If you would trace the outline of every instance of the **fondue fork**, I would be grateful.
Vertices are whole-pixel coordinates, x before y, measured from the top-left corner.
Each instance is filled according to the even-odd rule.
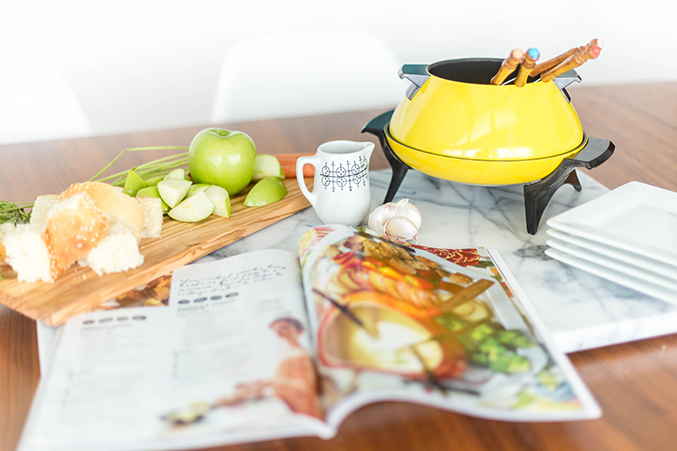
[[[586,46],[575,47],[564,53],[560,55],[555,57],[536,65],[532,71],[530,76],[534,77],[555,67],[576,54],[589,48],[595,45],[602,48],[604,44],[602,40],[595,38],[590,41]]]
[[[447,312],[451,311],[462,304],[476,298],[478,296],[492,286],[494,282],[487,279],[479,279],[466,287],[455,293],[454,293],[452,297],[438,307],[443,312]]]
[[[501,85],[508,75],[513,72],[524,58],[524,54],[522,50],[518,48],[514,48],[511,52],[509,56],[503,61],[496,75],[490,80],[490,84],[495,85]]]
[[[529,48],[525,54],[522,62],[517,76],[515,80],[515,86],[520,87],[526,86],[525,85],[528,77],[532,71],[536,64],[536,62],[540,56],[540,52],[535,48]]]
[[[542,74],[541,77],[541,82],[547,82],[567,71],[580,66],[588,60],[598,58],[602,48],[596,45],[592,45],[592,46],[584,48],[584,50],[576,53],[558,65]]]

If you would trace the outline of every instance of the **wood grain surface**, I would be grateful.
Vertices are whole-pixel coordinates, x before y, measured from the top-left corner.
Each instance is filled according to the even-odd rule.
[[[352,414],[342,425],[336,438],[326,441],[312,437],[280,440],[217,448],[226,451],[293,450],[305,451],[434,450],[539,451],[545,450],[634,451],[674,450],[677,442],[677,334],[653,339],[570,354],[573,364],[601,406],[604,416],[594,421],[538,424],[501,422],[478,419],[432,408],[397,402],[370,405]],[[595,87],[577,87],[570,90],[574,105],[588,134],[613,141],[617,150],[612,159],[588,173],[610,189],[634,180],[677,191],[677,82]],[[59,192],[75,181],[86,180],[125,147],[159,145],[187,145],[201,127],[52,142],[0,146],[0,199],[29,200],[45,192]],[[34,321],[0,305],[0,450],[15,450],[39,377]],[[251,134],[261,153],[313,153],[320,143],[334,139],[375,140],[372,136],[359,134],[364,124],[382,110],[227,125]],[[375,151],[370,165],[373,169],[387,167],[383,155]],[[144,159],[135,154],[136,164]]]
[[[0,280],[0,303],[5,305],[33,319],[41,321],[51,326],[58,326],[77,314],[91,310],[103,303],[218,249],[264,228],[310,206],[309,201],[301,194],[296,178],[283,180],[289,192],[281,201],[262,207],[244,207],[243,203],[251,187],[231,199],[231,217],[227,219],[213,215],[197,223],[184,223],[173,220],[165,216],[161,237],[141,240],[139,250],[144,257],[144,264],[127,271],[99,276],[90,268],[74,265],[52,283],[31,283],[19,282],[16,278]],[[306,184],[311,190],[313,182],[310,178]]]

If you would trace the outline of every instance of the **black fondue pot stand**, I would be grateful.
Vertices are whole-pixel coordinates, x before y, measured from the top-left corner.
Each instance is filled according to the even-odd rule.
[[[540,180],[523,185],[527,232],[532,235],[537,232],[541,218],[547,205],[557,190],[563,185],[568,183],[578,191],[582,189],[575,170],[576,166],[588,169],[593,169],[611,157],[615,148],[614,144],[610,141],[597,138],[589,137],[587,143],[581,151],[571,157],[563,159],[556,169],[548,175]],[[370,133],[378,137],[383,151],[392,169],[392,175],[388,190],[383,203],[392,201],[410,167],[401,161],[391,149],[386,139],[385,134],[394,110],[382,114],[373,119],[362,129],[362,133]]]

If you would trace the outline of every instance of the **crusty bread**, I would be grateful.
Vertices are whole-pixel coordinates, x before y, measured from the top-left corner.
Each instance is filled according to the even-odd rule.
[[[15,230],[16,226],[12,223],[4,223],[0,225],[0,263],[5,260],[6,253],[5,248],[3,244],[4,237],[11,232]]]
[[[162,228],[164,216],[162,210],[162,203],[161,199],[153,197],[136,197],[136,199],[139,204],[143,208],[144,214],[143,230],[140,238],[157,238],[161,237]]]
[[[58,197],[61,201],[79,193],[87,193],[93,200],[95,204],[103,213],[110,224],[119,223],[127,227],[131,230],[138,242],[141,237],[143,229],[144,215],[143,208],[134,199],[118,190],[111,185],[105,183],[95,182],[85,182],[72,185]]]
[[[78,193],[58,203],[51,208],[46,221],[43,237],[50,255],[51,265],[50,269],[53,280],[68,269],[74,262],[83,257],[101,241],[108,228],[108,222],[101,210],[97,208],[93,199],[87,193]]]
[[[30,224],[17,227],[6,225],[0,226],[0,259],[5,252],[8,262],[16,272],[19,281],[32,282],[40,281],[52,282],[78,260],[82,266],[90,266],[98,275],[124,271],[141,265],[145,260],[138,247],[139,237],[160,237],[163,218],[161,200],[156,198],[131,198],[110,185],[89,182],[74,185],[60,195],[40,196],[35,202]]]
[[[46,223],[47,217],[51,209],[59,200],[59,195],[44,195],[38,197],[35,201],[33,207],[31,211],[30,224],[42,224]]]
[[[51,270],[51,261],[49,252],[46,244],[42,237],[45,226],[44,224],[21,224],[11,231],[4,237],[3,242],[6,252],[7,261],[12,267],[17,274],[17,279],[22,282],[35,282],[39,281],[48,282],[54,281],[55,277]]]
[[[95,248],[90,251],[87,255],[79,259],[78,263],[83,266],[88,266],[100,276],[106,273],[112,273],[125,271],[143,264],[144,256],[140,253],[136,238],[130,229],[119,223],[110,225],[105,235]]]

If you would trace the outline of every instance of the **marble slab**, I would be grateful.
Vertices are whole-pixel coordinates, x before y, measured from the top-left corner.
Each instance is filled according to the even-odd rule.
[[[530,236],[526,230],[522,186],[495,187],[491,188],[457,184],[433,178],[411,170],[394,199],[408,198],[422,211],[423,223],[419,235],[419,244],[443,248],[460,248],[481,247],[498,250],[547,327],[560,349],[567,353],[658,336],[677,332],[677,305],[655,299],[584,271],[568,266],[545,255],[547,219],[610,191],[582,171],[577,171],[583,188],[579,193],[567,184],[558,190],[545,211],[538,232]],[[270,248],[284,249],[296,253],[299,240],[305,232],[321,223],[311,207],[210,254],[198,261],[223,258],[246,252]],[[46,368],[50,358],[55,329],[38,322],[38,341],[41,368]],[[382,203],[390,180],[390,170],[371,172],[372,209]]]
[[[526,231],[522,186],[482,187],[463,185],[432,178],[410,170],[394,200],[407,197],[421,210],[423,221],[419,236],[419,244],[445,248],[483,247],[498,250],[547,326],[562,351],[571,352],[647,338],[677,332],[677,305],[661,301],[551,259],[544,254],[548,240],[546,220],[609,191],[583,171],[578,171],[583,190],[579,193],[567,184],[559,189],[546,209],[537,234],[529,235]],[[310,208],[215,252],[204,258],[220,258],[259,249],[276,248],[297,252],[297,244],[303,233],[321,222]],[[390,178],[390,170],[371,171],[372,209],[382,203]]]

